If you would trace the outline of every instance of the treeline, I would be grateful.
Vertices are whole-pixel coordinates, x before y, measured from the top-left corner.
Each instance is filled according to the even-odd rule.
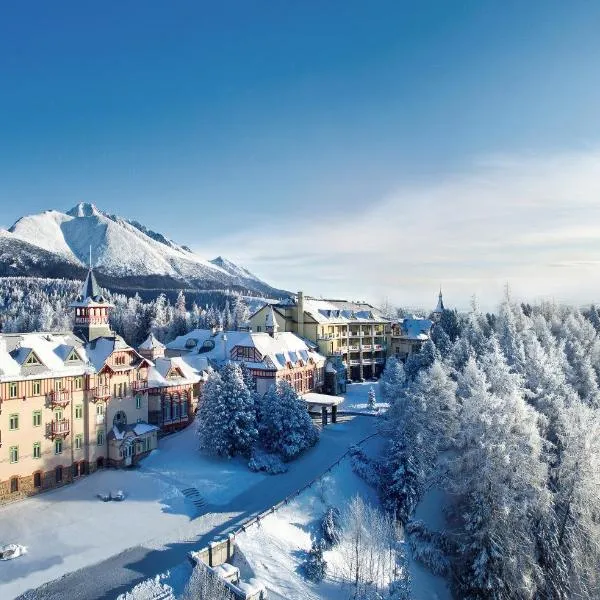
[[[550,304],[535,306],[514,304],[507,296],[496,315],[484,315],[475,308],[465,319],[448,310],[421,352],[410,358],[405,366],[390,358],[381,382],[382,393],[391,405],[383,428],[387,443],[385,457],[379,465],[380,492],[383,505],[405,524],[413,555],[428,565],[433,572],[447,576],[457,599],[600,598],[600,319],[594,306],[586,315],[576,309]],[[414,520],[417,504],[432,487],[445,504],[447,528],[443,531],[431,531],[426,523]]]
[[[194,302],[188,303],[184,294],[181,290],[172,304],[166,294],[160,293],[156,298],[145,301],[137,294],[131,297],[121,294],[111,294],[109,290],[104,290],[106,296],[115,307],[111,312],[111,327],[129,343],[135,346],[142,342],[151,331],[162,341],[168,341],[195,328],[209,328],[217,326],[230,329],[247,320],[250,314],[250,309],[244,297],[233,293],[223,300],[221,293],[216,294],[214,303],[201,306]],[[18,278],[0,278],[0,327],[2,332],[61,331],[71,330],[73,325],[73,311],[69,306],[79,292],[82,282],[62,279]]]

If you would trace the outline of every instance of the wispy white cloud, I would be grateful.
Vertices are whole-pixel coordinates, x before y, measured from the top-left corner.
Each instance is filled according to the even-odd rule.
[[[535,156],[497,156],[478,161],[470,169],[452,176],[398,189],[376,202],[365,201],[363,210],[323,217],[317,212],[310,219],[295,217],[298,207],[278,207],[263,228],[237,232],[219,241],[220,252],[227,250],[231,258],[252,269],[274,284],[291,289],[303,289],[313,294],[342,295],[376,301],[386,296],[398,303],[409,305],[431,305],[440,283],[444,288],[449,303],[467,307],[470,296],[477,294],[483,306],[494,307],[506,282],[510,284],[515,295],[532,299],[548,297],[575,302],[596,301],[600,276],[600,151],[592,150],[586,152]]]

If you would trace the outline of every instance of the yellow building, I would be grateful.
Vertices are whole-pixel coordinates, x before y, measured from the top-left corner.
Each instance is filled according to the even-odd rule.
[[[387,339],[391,331],[391,323],[376,308],[369,304],[342,300],[318,299],[304,296],[303,292],[298,292],[296,299],[288,302],[264,306],[250,317],[250,326],[253,332],[264,332],[272,309],[279,331],[289,331],[316,344],[320,354],[327,357],[340,356],[346,368],[349,379],[357,381],[379,376],[384,368],[387,348]]]
[[[14,500],[65,484],[98,468],[132,464],[157,446],[157,427],[148,424],[148,369],[153,365],[111,331],[108,322],[111,306],[102,296],[91,268],[80,294],[72,305],[75,312],[74,332],[9,334],[0,334],[0,503]]]

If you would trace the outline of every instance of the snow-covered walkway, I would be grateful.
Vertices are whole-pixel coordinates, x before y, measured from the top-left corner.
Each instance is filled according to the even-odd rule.
[[[81,599],[106,597],[113,598],[142,580],[184,561],[187,552],[231,531],[253,515],[267,508],[310,481],[345,452],[348,447],[374,432],[376,419],[351,417],[323,429],[319,444],[293,463],[287,473],[275,476],[251,473],[242,460],[225,461],[203,457],[197,452],[194,426],[162,440],[158,451],[144,461],[142,468],[132,471],[109,470],[88,477],[70,486],[0,509],[1,543],[19,543],[28,547],[30,553],[18,559],[4,563],[0,569],[0,599],[8,599],[50,581],[48,585],[27,594],[27,598],[65,598],[65,589],[70,597]],[[101,502],[96,497],[97,492],[123,489],[128,496],[124,502]],[[182,492],[189,488],[196,488],[206,504],[201,508]]]

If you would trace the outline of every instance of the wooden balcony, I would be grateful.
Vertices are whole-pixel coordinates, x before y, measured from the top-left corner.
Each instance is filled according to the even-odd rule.
[[[65,407],[69,404],[70,400],[70,392],[67,390],[52,390],[48,395],[48,404],[52,407]]]
[[[372,346],[369,344],[364,344],[361,346],[361,350],[366,351],[368,351],[372,350]]]
[[[134,393],[137,392],[143,392],[148,390],[148,380],[136,380],[131,383],[131,388]]]
[[[106,400],[110,398],[111,394],[109,386],[96,386],[92,391],[92,401],[95,402],[102,400]]]
[[[66,419],[64,419],[57,421],[53,421],[46,424],[46,433],[47,437],[53,439],[57,437],[65,437],[69,435],[70,431],[70,420]]]

